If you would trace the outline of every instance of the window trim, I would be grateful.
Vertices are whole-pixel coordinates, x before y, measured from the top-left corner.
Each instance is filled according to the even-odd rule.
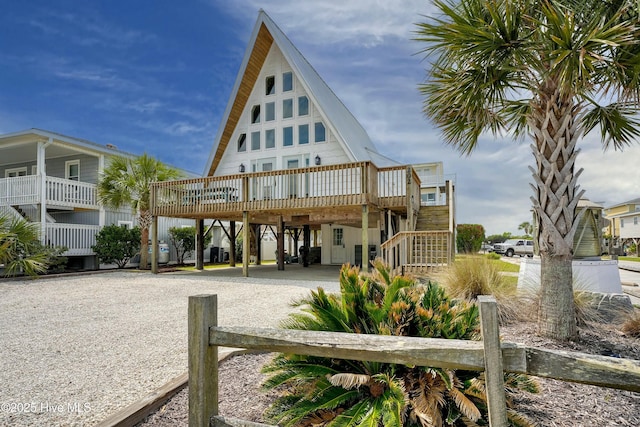
[[[276,91],[276,80],[275,75],[265,76],[265,96],[268,96],[275,95]],[[269,81],[271,78],[272,82],[271,90],[269,90]]]
[[[314,143],[326,143],[327,141],[326,131],[326,127],[322,121],[316,121],[318,122],[314,122]],[[324,132],[324,136],[322,140],[318,140],[317,135],[317,125],[321,125],[323,128]]]
[[[276,129],[266,129],[265,132],[265,138],[264,136],[265,142],[265,149],[275,149],[276,147]],[[273,136],[273,145],[271,146],[267,146],[268,142],[268,136],[267,138],[268,133],[271,133]]]
[[[261,104],[257,104],[252,106],[251,110],[250,121],[251,124],[259,124],[261,121],[261,116],[260,118],[261,112]],[[256,114],[257,111],[257,116]]]
[[[309,126],[307,123],[303,123],[298,125],[298,145],[307,145],[310,143]],[[301,137],[302,133],[301,131],[305,126],[306,128],[306,142],[302,142]]]
[[[26,176],[27,174],[27,167],[25,166],[23,167],[14,168],[6,169],[5,172],[5,178],[9,178],[9,174],[13,173],[17,173],[18,174],[14,177]],[[24,172],[24,175],[20,175],[20,172]]]
[[[133,221],[128,221],[118,220],[117,225],[120,226],[125,226],[125,228],[130,229],[134,228],[133,227]]]
[[[76,181],[80,181],[80,162],[79,158],[74,160],[70,160],[65,162],[65,179]],[[77,179],[75,179],[71,177],[70,170],[70,166],[74,166],[72,165],[77,165],[78,172]]]
[[[246,133],[241,133],[238,138],[237,141],[237,152],[239,153],[248,151],[247,150],[247,142]],[[242,150],[240,144],[241,142],[242,139],[243,147],[244,147]]]
[[[293,126],[284,126],[286,127],[282,127],[283,136],[282,137],[282,146],[285,147],[293,147],[294,145],[294,130]],[[291,143],[289,144],[285,144],[286,140],[285,135],[285,131],[288,129],[292,130],[291,131]]]
[[[298,116],[300,116],[304,117],[309,116],[310,112],[309,103],[309,98],[305,95],[302,95],[298,96]],[[306,113],[302,114],[300,111],[300,103],[302,98],[306,99],[307,104],[306,105]]]
[[[290,92],[294,90],[295,89],[294,84],[293,72],[291,71],[286,71],[288,72],[283,72],[282,77],[282,92]],[[285,76],[287,76],[287,75],[291,76],[291,85],[290,89],[286,89],[285,80]]]
[[[294,109],[293,98],[286,98],[282,100],[282,118],[285,119],[290,119],[294,117]],[[290,111],[290,115],[286,116],[285,102],[290,102],[291,106]]]
[[[254,131],[252,132],[251,133],[251,151],[260,151],[261,149],[261,132],[259,131]],[[257,136],[257,147],[256,149],[254,143],[255,141],[254,137]]]
[[[265,123],[268,122],[275,121],[276,117],[276,105],[275,101],[273,101],[265,103],[265,107],[264,118]],[[272,116],[273,117],[269,118],[269,106],[273,107],[272,112]]]

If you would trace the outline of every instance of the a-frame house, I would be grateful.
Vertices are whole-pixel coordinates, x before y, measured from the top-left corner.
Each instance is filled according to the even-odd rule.
[[[380,154],[362,126],[270,17],[261,10],[254,28],[204,172],[204,178],[153,184],[153,216],[193,218],[202,234],[202,220],[211,219],[229,223],[229,240],[234,246],[237,222],[242,221],[242,230],[253,230],[243,234],[243,248],[259,248],[260,227],[271,226],[278,238],[278,268],[284,269],[284,230],[295,229],[302,231],[304,249],[311,246],[311,232],[322,232],[321,264],[360,264],[366,269],[372,256],[383,256],[392,267],[431,266],[449,263],[453,252],[453,185],[447,181],[438,184],[447,196],[442,205],[421,207],[421,184],[417,172],[410,166],[400,164]],[[249,250],[243,252],[244,275],[248,275]],[[430,233],[415,234],[417,224],[427,224]],[[199,247],[197,267],[202,267],[202,247]]]

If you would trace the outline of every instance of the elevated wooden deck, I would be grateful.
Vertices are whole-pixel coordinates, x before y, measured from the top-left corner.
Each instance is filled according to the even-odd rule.
[[[154,183],[151,188],[151,213],[155,216],[178,217],[199,219],[210,218],[222,220],[242,221],[244,212],[248,213],[250,223],[263,224],[276,224],[281,216],[289,224],[302,223],[312,225],[335,223],[358,226],[362,220],[362,207],[367,206],[370,214],[374,215],[386,209],[405,215],[416,215],[420,208],[420,180],[410,166],[379,168],[369,162],[354,163],[222,176]]]

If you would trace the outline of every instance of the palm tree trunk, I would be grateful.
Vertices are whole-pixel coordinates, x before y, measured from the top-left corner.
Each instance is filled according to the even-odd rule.
[[[149,268],[149,228],[151,224],[151,217],[150,212],[145,210],[140,212],[139,222],[141,229],[141,242],[140,263],[139,267],[141,270],[145,270]]]
[[[532,187],[536,197],[531,197],[537,226],[535,231],[541,258],[541,298],[538,310],[538,333],[558,339],[567,340],[573,338],[577,333],[573,295],[572,259],[573,255],[573,239],[578,221],[576,217],[576,206],[583,193],[576,184],[577,179],[581,172],[574,173],[575,160],[579,150],[575,149],[579,134],[576,117],[580,110],[572,101],[570,97],[563,98],[553,82],[549,81],[541,92],[538,99],[533,105],[529,126],[534,135],[535,143],[531,146],[536,161],[537,169],[531,168],[535,183]]]

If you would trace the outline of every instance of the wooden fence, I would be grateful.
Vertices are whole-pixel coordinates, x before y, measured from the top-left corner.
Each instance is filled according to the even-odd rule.
[[[481,296],[479,300],[482,341],[455,340],[292,330],[217,326],[217,295],[189,296],[188,334],[189,388],[189,423],[190,427],[221,426],[259,426],[259,424],[218,416],[218,346],[223,346],[355,360],[481,371],[485,370],[489,422],[491,427],[507,426],[505,395],[503,377],[505,371],[631,391],[640,393],[640,361],[556,350],[538,349],[510,343],[500,343],[496,302],[493,297]]]

